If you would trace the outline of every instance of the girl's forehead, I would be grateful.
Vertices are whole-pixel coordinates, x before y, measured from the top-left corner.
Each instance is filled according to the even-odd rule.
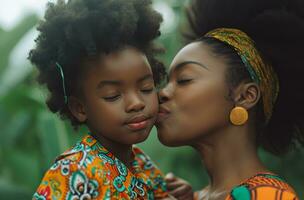
[[[121,50],[114,51],[107,54],[100,54],[97,59],[91,60],[86,63],[86,65],[89,69],[91,68],[94,70],[98,69],[103,70],[118,70],[123,69],[128,66],[132,65],[136,66],[137,65],[148,65],[149,67],[149,62],[145,54],[142,52],[134,48],[129,47],[131,48],[125,48]]]
[[[150,75],[152,76],[152,70],[146,57],[142,52],[127,49],[120,52],[115,52],[102,57],[96,62],[91,64],[91,67],[89,67],[86,79],[107,80],[119,80],[123,82],[126,81],[135,81],[145,76]]]
[[[145,54],[142,52],[132,47],[127,47],[129,48],[126,48],[106,54],[101,55],[99,59],[97,64],[100,65],[104,66],[104,68],[120,68],[121,66],[134,65],[149,64],[149,63]]]

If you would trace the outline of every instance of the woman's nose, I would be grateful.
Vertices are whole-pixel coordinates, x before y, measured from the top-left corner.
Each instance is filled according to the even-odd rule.
[[[161,103],[165,103],[166,101],[170,100],[170,99],[172,95],[172,89],[170,85],[168,83],[168,85],[160,90],[158,95],[159,97],[159,101],[160,105]]]

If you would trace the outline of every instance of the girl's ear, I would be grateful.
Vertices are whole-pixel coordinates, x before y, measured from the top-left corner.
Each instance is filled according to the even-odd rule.
[[[256,105],[259,101],[261,97],[261,92],[259,87],[258,84],[251,82],[249,83],[241,83],[234,91],[234,101],[236,106],[240,106],[248,110]]]
[[[83,104],[80,99],[77,98],[73,96],[70,96],[69,98],[68,105],[69,109],[75,118],[80,122],[85,122],[87,118],[87,117],[84,105]]]

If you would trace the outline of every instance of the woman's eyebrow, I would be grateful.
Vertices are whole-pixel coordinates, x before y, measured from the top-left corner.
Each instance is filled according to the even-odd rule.
[[[176,71],[184,67],[189,64],[193,64],[198,65],[206,69],[207,70],[209,70],[208,67],[207,67],[201,63],[196,61],[185,61],[183,62],[182,62],[176,65],[173,69],[169,71],[169,76],[175,71]]]

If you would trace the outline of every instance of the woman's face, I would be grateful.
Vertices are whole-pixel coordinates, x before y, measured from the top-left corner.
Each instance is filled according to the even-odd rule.
[[[169,69],[169,82],[159,93],[161,102],[157,125],[158,131],[158,136],[161,142],[166,145],[171,146],[192,145],[201,138],[218,131],[224,127],[229,125],[229,114],[234,105],[228,98],[229,90],[226,81],[226,71],[227,67],[224,59],[216,56],[207,45],[200,42],[196,42],[188,45],[178,52]]]

